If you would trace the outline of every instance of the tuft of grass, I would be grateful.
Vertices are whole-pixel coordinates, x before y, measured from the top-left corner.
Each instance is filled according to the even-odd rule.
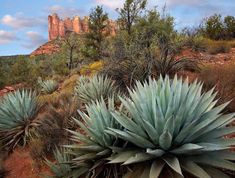
[[[229,41],[220,41],[206,40],[206,51],[210,53],[211,54],[227,53],[230,52],[231,49],[231,45]]]

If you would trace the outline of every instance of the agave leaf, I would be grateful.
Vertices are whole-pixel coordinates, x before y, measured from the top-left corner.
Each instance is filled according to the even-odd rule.
[[[165,156],[167,157],[163,157],[163,159],[166,163],[167,165],[171,167],[174,171],[183,176],[180,165],[179,161],[176,157],[172,156]]]
[[[196,177],[201,178],[211,178],[211,176],[204,170],[198,165],[192,161],[184,159],[182,160],[180,160],[181,165],[183,169]]]
[[[208,172],[209,175],[211,175],[211,177],[216,178],[229,178],[231,177],[225,174],[221,171],[218,169],[210,167],[206,167],[204,168],[206,172]]]
[[[190,142],[190,141],[194,140],[199,137],[203,134],[203,132],[208,125],[213,124],[213,120],[214,121],[218,118],[219,118],[217,114],[223,110],[228,104],[229,103],[225,103],[225,104],[219,106],[215,108],[209,112],[205,114],[205,120],[202,116],[202,119],[203,121],[196,125],[185,140],[186,142]]]
[[[144,127],[146,131],[148,134],[148,135],[153,143],[158,143],[159,139],[159,135],[157,131],[148,121],[144,120],[143,119],[144,125]]]
[[[233,152],[229,150],[224,150],[226,151],[222,150],[224,151],[218,151],[210,153],[207,153],[208,156],[217,157],[221,159],[229,160],[234,161],[235,161],[235,156],[234,152]]]
[[[165,163],[165,162],[161,160],[157,160],[153,162],[151,166],[150,173],[150,174],[149,178],[158,178],[160,175],[162,170],[163,170]]]
[[[154,157],[159,157],[165,154],[165,151],[160,149],[154,149],[156,150],[148,149],[147,148],[146,153],[156,156]]]
[[[227,126],[226,125],[234,120],[234,117],[235,113],[230,113],[232,114],[228,114],[220,116],[219,118],[207,127],[202,131],[201,132],[199,136],[212,131],[215,129],[223,127]]]
[[[104,149],[104,150],[97,153],[97,156],[103,156],[108,155],[112,152],[111,151],[110,149]]]
[[[112,112],[112,115],[117,121],[118,122],[124,127],[131,131],[132,131],[136,133],[140,133],[140,135],[146,136],[146,134],[144,133],[142,133],[142,129],[134,122],[129,118],[125,116],[123,115],[125,114],[120,115],[120,114],[117,113],[119,112]]]
[[[230,161],[225,160],[218,157],[219,158],[215,157],[210,157],[206,155],[202,155],[200,156],[198,155],[197,157],[193,156],[195,157],[190,157],[188,158],[195,162],[201,164],[206,164],[206,165],[215,167],[227,169],[233,171],[235,171],[235,163],[234,163]]]
[[[150,171],[150,167],[148,166],[146,166],[141,176],[139,177],[142,178],[149,178]]]
[[[130,132],[121,131],[117,129],[108,128],[108,130],[106,130],[106,132],[114,136],[116,136],[125,140],[131,142],[136,145],[140,147],[141,148],[145,148],[146,146],[150,148],[152,148],[155,146],[150,142],[146,140],[146,139],[142,137],[137,135]]]
[[[193,151],[202,150],[203,148],[204,147],[196,144],[194,144],[188,143],[190,144],[185,144],[177,148],[170,151],[171,153],[178,154],[183,154],[192,153]]]
[[[235,138],[229,138],[225,139],[221,138],[222,139],[218,138],[220,139],[209,140],[211,143],[216,144],[219,146],[230,147],[235,145]]]
[[[205,152],[212,151],[216,151],[227,150],[231,148],[225,145],[219,145],[212,142],[213,143],[197,143],[198,145],[203,147],[202,151],[201,149],[200,151]]]
[[[201,136],[195,141],[199,142],[203,142],[205,140],[211,140],[223,137],[224,136],[234,133],[235,133],[235,127],[231,126],[233,127],[224,127],[213,130],[212,131]]]
[[[89,154],[85,154],[81,156],[74,158],[73,161],[79,161],[86,160],[95,159],[93,158],[97,157],[96,153],[87,153]]]
[[[76,144],[72,145],[66,145],[63,147],[75,149],[82,150],[90,152],[99,152],[104,150],[104,148],[98,145],[81,145]]]
[[[118,154],[113,156],[107,159],[112,160],[108,163],[121,163],[125,162],[130,158],[132,157],[140,151],[134,150],[129,150],[131,151],[126,151],[119,153]]]
[[[135,155],[131,157],[123,163],[123,165],[127,165],[135,163],[139,163],[145,161],[150,160],[154,158],[155,157],[151,155],[146,153],[139,153],[135,154]]]
[[[159,139],[159,143],[160,147],[164,149],[164,150],[168,150],[171,146],[172,140],[172,136],[168,131],[164,131],[162,135],[161,135]]]

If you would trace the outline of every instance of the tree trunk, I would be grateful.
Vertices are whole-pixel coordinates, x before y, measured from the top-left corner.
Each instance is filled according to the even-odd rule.
[[[69,69],[72,69],[73,65],[73,48],[70,49],[69,63]]]

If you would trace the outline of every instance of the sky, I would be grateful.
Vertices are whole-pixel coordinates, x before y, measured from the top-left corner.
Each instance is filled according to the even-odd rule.
[[[74,15],[83,16],[88,15],[92,8],[96,7],[98,5],[102,5],[106,12],[108,12],[110,18],[115,19],[117,16],[116,8],[122,7],[124,0],[0,0],[0,56],[23,54],[29,54],[38,47],[48,41],[48,29],[47,18],[49,14],[56,13],[62,18],[76,16]],[[198,26],[204,17],[212,15],[215,13],[219,13],[223,15],[231,15],[235,16],[235,0],[148,0],[148,8],[150,9],[156,6],[161,9],[166,3],[167,11],[171,15],[175,17],[175,22],[176,28],[181,28],[187,26]]]

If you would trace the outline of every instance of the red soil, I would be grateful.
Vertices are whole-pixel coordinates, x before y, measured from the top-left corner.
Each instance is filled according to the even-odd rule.
[[[44,174],[45,175],[50,175],[48,168],[44,166],[39,168],[36,166],[36,162],[31,158],[28,148],[16,148],[15,150],[8,158],[5,162],[5,167],[8,172],[9,170],[8,176],[7,174],[6,178],[42,178]]]

